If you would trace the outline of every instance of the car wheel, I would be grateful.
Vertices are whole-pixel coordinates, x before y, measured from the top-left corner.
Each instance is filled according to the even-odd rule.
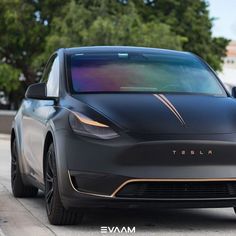
[[[56,225],[72,225],[81,222],[82,218],[82,214],[75,210],[71,209],[69,210],[64,208],[63,204],[62,204],[59,192],[58,185],[57,172],[54,146],[55,145],[51,144],[47,153],[46,159],[45,174],[45,193],[46,209],[48,218],[50,223]]]
[[[22,177],[19,166],[19,159],[17,151],[16,143],[16,139],[14,139],[12,143],[11,154],[11,183],[13,195],[16,197],[22,198],[25,197],[34,197],[36,196],[38,192],[38,188],[32,186],[28,186],[23,183]]]

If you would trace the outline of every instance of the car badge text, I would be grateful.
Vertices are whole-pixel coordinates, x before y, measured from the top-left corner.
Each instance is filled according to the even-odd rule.
[[[172,150],[173,155],[176,156],[213,156],[213,150],[187,150],[183,149],[181,150]]]

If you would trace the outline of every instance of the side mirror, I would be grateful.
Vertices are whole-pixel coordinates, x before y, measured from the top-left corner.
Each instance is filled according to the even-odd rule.
[[[231,89],[232,93],[231,91],[232,97],[236,98],[236,87],[232,87],[232,91]]]
[[[37,84],[33,84],[29,86],[25,94],[26,99],[27,98],[43,100],[48,100],[53,99],[55,98],[47,97],[46,83],[35,83]]]

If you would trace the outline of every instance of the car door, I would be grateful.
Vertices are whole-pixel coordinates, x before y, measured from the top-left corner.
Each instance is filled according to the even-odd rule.
[[[26,163],[27,171],[28,176],[29,175],[39,182],[43,184],[43,154],[44,142],[47,130],[47,124],[53,108],[54,104],[54,100],[27,99],[24,103],[23,115],[22,119],[23,137],[24,146],[23,150]],[[55,54],[48,62],[40,82],[45,82],[47,86],[47,96],[54,97],[59,97],[59,60],[57,55]]]

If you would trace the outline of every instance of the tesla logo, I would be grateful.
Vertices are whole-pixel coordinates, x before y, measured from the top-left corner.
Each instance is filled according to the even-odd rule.
[[[213,155],[213,151],[211,150],[198,150],[194,149],[192,150],[188,150],[182,149],[184,150],[172,150],[173,155],[175,156],[179,155],[177,156],[211,156]]]

